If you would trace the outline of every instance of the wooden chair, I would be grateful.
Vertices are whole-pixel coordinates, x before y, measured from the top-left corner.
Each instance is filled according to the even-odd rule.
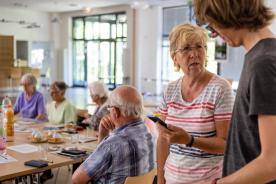
[[[152,184],[155,176],[157,172],[157,170],[156,169],[152,169],[151,171],[145,174],[140,176],[128,177],[126,179],[124,183],[125,184]]]

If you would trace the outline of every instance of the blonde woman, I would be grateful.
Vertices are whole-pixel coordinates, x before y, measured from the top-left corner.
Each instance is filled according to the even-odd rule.
[[[157,145],[158,177],[158,183],[177,184],[197,184],[205,181],[209,181],[221,176],[223,155],[225,147],[226,138],[234,100],[231,87],[227,81],[205,69],[207,46],[207,35],[204,29],[190,24],[183,24],[175,27],[170,34],[170,49],[171,57],[176,68],[183,71],[184,75],[177,80],[170,83],[164,92],[163,99],[159,107],[159,111],[163,120],[168,124],[168,129],[160,125],[158,126],[159,134]]]

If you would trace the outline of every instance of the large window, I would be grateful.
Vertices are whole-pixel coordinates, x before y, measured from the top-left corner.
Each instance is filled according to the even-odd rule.
[[[192,11],[192,6],[190,5],[182,5],[184,6],[169,7],[163,8],[163,18],[162,39],[162,69],[161,73],[162,79],[162,83],[166,83],[168,82],[176,79],[183,75],[183,73],[179,72],[175,72],[174,66],[170,56],[169,47],[169,34],[175,25],[186,23],[190,23],[195,24],[195,22],[192,16],[193,12]],[[208,57],[207,68],[210,72],[217,73],[217,62],[214,61],[214,48],[215,50],[214,40],[210,40],[208,43],[207,48],[207,53]]]
[[[74,86],[84,86],[93,81],[98,80],[103,80],[111,88],[115,88],[117,84],[122,84],[124,79],[122,59],[123,50],[126,46],[127,36],[127,22],[125,12],[97,15],[82,17],[77,17],[73,18],[73,82]]]

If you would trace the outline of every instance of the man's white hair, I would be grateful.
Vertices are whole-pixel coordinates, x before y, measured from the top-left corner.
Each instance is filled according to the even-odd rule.
[[[100,97],[100,98],[107,97],[108,97],[108,90],[105,84],[101,81],[97,81],[90,83],[88,87],[89,87],[90,92],[92,95],[96,95]]]
[[[135,100],[129,101],[122,97],[123,94],[120,94],[112,92],[111,93],[109,97],[109,104],[118,108],[119,108],[123,116],[127,117],[131,116],[136,118],[140,118],[143,112],[143,99],[140,93],[135,89],[136,90],[136,94],[135,98],[137,98],[137,100]]]

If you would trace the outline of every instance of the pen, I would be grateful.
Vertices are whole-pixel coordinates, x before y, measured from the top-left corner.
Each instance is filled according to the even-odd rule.
[[[4,156],[1,154],[0,155],[1,157],[7,160],[8,158]]]

